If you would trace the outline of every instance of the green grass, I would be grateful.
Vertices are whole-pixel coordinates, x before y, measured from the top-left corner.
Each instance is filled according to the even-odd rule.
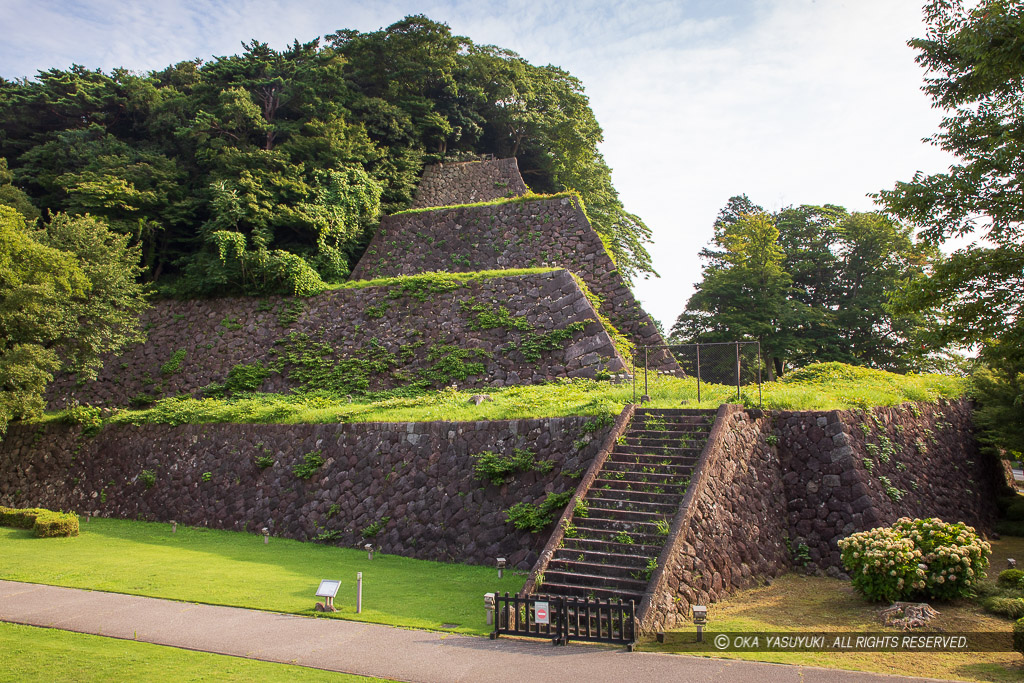
[[[392,214],[393,216],[441,211],[447,211],[455,209],[490,206],[537,201],[551,200],[572,197],[579,199],[579,195],[572,191],[550,194],[536,194],[529,192],[524,195],[472,203],[449,205],[441,207],[427,207],[403,210]]]
[[[508,574],[500,581],[494,568],[423,561],[379,553],[370,562],[365,552],[271,537],[269,546],[258,535],[180,526],[174,535],[167,524],[96,518],[82,524],[78,538],[36,539],[30,531],[0,528],[0,578],[4,579],[313,616],[318,581],[330,577],[344,581],[335,603],[340,611],[331,617],[409,627],[477,634],[487,633],[483,597],[486,592],[520,591],[525,576]],[[363,613],[355,614],[355,573],[363,572]]]
[[[445,390],[406,396],[385,393],[349,402],[344,398],[314,393],[284,395],[258,394],[229,399],[169,398],[143,410],[120,411],[106,421],[114,424],[257,423],[336,423],[343,422],[466,421],[616,414],[634,400],[633,385],[581,380],[563,380],[548,384],[510,387],[493,390]],[[938,375],[900,375],[835,363],[816,364],[763,386],[763,402],[766,409],[793,410],[861,409],[879,406],[889,406],[911,401],[931,401],[962,396],[966,386],[965,379]],[[736,388],[727,385],[701,384],[701,402],[697,404],[695,379],[651,375],[648,388],[653,407],[677,407],[684,403],[689,407],[716,408],[722,403],[736,402]],[[757,406],[757,385],[744,387],[742,401],[749,406]],[[488,393],[493,400],[476,406],[468,400],[474,393]],[[59,420],[64,413],[52,413],[40,420]],[[642,380],[637,386],[637,394],[643,394]]]
[[[565,269],[554,267],[530,268],[498,270],[489,270],[461,273],[442,271],[428,272],[410,276],[381,277],[368,280],[356,280],[343,283],[327,285],[327,289],[335,290],[340,289],[361,289],[373,287],[389,287],[414,285],[420,282],[427,283],[440,279],[461,285],[482,280],[529,275],[558,271]]]
[[[290,665],[266,662],[92,635],[0,622],[0,650],[3,654],[3,666],[0,670],[0,682],[23,683],[61,681],[78,683],[118,681],[251,681],[328,681],[342,683],[367,683],[381,680]]]

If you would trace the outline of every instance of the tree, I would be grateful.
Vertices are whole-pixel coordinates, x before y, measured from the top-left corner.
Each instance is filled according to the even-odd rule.
[[[926,37],[909,41],[919,52],[916,60],[928,70],[924,89],[932,98],[934,106],[947,112],[931,142],[962,160],[947,172],[926,176],[919,174],[876,196],[887,212],[918,227],[922,238],[935,246],[955,237],[972,236],[976,241],[937,263],[928,279],[915,283],[901,300],[902,307],[913,311],[941,305],[945,314],[937,326],[934,342],[978,343],[999,337],[1007,326],[1019,324],[1024,298],[1024,111],[1019,104],[1024,96],[1024,6],[1005,0],[983,0],[971,9],[961,0],[933,0],[925,6]]]
[[[8,206],[0,206],[0,435],[11,420],[36,414],[42,410],[45,388],[58,370],[77,371],[84,377],[95,377],[104,353],[115,352],[142,338],[137,328],[137,316],[146,305],[141,286],[137,284],[139,249],[128,247],[128,237],[114,233],[96,218],[58,215],[41,230],[32,231],[21,214]]]
[[[706,251],[711,262],[703,268],[703,279],[673,328],[673,333],[702,341],[759,340],[770,380],[775,374],[782,374],[787,357],[795,346],[793,322],[797,314],[797,308],[788,296],[792,280],[782,267],[784,254],[779,244],[779,233],[771,216],[762,212],[739,215],[734,222],[721,221],[717,226],[713,244],[719,249]]]
[[[922,276],[924,265],[935,251],[913,242],[910,229],[877,213],[851,213],[834,205],[788,207],[770,216],[744,195],[732,197],[716,218],[712,247],[702,249],[704,279],[673,330],[675,338],[722,342],[757,337],[775,363],[769,374],[782,374],[787,363],[798,366],[813,362],[837,361],[898,371],[913,369],[918,363],[912,338],[923,322],[920,314],[892,312],[888,299],[893,292]],[[763,324],[753,323],[759,317],[775,326],[768,335]],[[737,310],[748,311],[742,321],[734,317]],[[747,259],[752,253],[763,253],[760,261]],[[751,231],[751,217],[758,217],[757,230]]]

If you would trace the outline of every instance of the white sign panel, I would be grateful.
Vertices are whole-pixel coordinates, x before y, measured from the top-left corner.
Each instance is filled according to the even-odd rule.
[[[549,611],[549,602],[539,602],[535,602],[535,624],[550,624]]]
[[[316,593],[316,596],[321,597],[335,597],[339,589],[341,581],[335,580],[322,580]]]

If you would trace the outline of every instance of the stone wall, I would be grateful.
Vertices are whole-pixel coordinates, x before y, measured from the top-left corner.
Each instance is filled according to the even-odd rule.
[[[688,618],[691,605],[712,603],[735,591],[792,568],[839,576],[842,570],[837,541],[855,532],[890,524],[901,517],[938,517],[948,521],[963,521],[986,533],[996,517],[995,496],[1005,483],[1000,464],[977,453],[969,401],[908,404],[868,411],[777,412],[744,411],[737,406],[723,406],[695,471],[693,481],[670,531],[670,536],[639,611],[642,628],[647,631],[668,628]]]
[[[514,157],[500,160],[446,163],[427,166],[418,186],[412,208],[437,207],[486,201],[508,197],[521,196],[529,192],[518,169],[517,161]]]
[[[670,628],[688,616],[691,605],[715,602],[737,589],[752,587],[757,581],[786,571],[791,564],[784,540],[786,536],[785,493],[777,455],[764,438],[771,430],[771,419],[756,411],[743,411],[738,405],[720,407],[716,421],[694,473],[691,485],[670,531],[669,536],[638,612],[642,630],[649,631]]]
[[[869,411],[847,411],[778,413],[774,421],[787,494],[787,516],[794,547],[808,545],[811,569],[839,568],[841,555],[835,542],[851,533],[892,523],[901,517],[938,517],[948,521],[963,521],[982,530],[990,529],[996,515],[994,500],[1002,480],[997,462],[980,454],[973,433],[972,406],[967,400],[909,404]]]
[[[49,387],[49,405],[62,408],[70,398],[88,404],[121,406],[144,399],[194,393],[212,383],[223,383],[232,367],[259,361],[268,366],[280,361],[290,350],[305,348],[300,362],[319,364],[318,355],[327,348],[342,384],[366,369],[368,389],[388,389],[430,373],[434,376],[459,353],[470,353],[463,361],[483,363],[484,373],[432,381],[435,386],[451,382],[470,387],[528,384],[559,377],[593,377],[598,368],[614,371],[624,367],[607,332],[597,321],[597,314],[568,271],[560,271],[471,281],[449,291],[434,292],[421,301],[416,288],[405,291],[399,286],[333,290],[312,298],[271,297],[159,302],[141,320],[148,329],[148,340],[118,357],[107,359],[98,380],[79,385],[72,376],[62,376]],[[585,328],[565,341],[559,350],[543,352],[539,360],[529,362],[520,351],[508,349],[529,334],[541,334],[587,320]],[[511,315],[521,316],[535,327],[534,332],[502,327],[481,330],[474,305],[496,313],[503,305]],[[299,386],[296,363],[286,363],[282,373],[272,373],[263,384],[263,391],[286,391]],[[182,349],[185,355],[176,369],[166,366]],[[386,371],[378,365],[360,365],[361,361],[385,363]]]
[[[384,218],[378,231],[351,276],[353,280],[445,270],[455,272],[535,267],[547,265],[566,268],[578,275],[594,293],[604,300],[600,311],[637,345],[660,345],[665,343],[649,316],[638,303],[575,199],[571,196],[534,200],[520,200],[494,205],[402,213]],[[657,367],[676,369],[673,360],[652,355]]]
[[[108,427],[93,437],[82,436],[77,427],[12,425],[0,444],[0,505],[39,506],[105,516],[162,521],[254,532],[267,526],[273,534],[306,541],[326,532],[338,536],[331,543],[362,547],[362,530],[377,522],[383,529],[371,540],[385,552],[426,559],[485,564],[503,555],[516,567],[529,568],[548,536],[518,531],[505,521],[504,510],[521,501],[540,503],[549,492],[572,491],[596,454],[609,427],[582,434],[587,417],[521,421],[289,425],[212,425]],[[519,474],[508,484],[497,486],[474,478],[472,455],[488,450],[510,454],[514,448],[531,449],[539,461],[550,460],[551,471]],[[325,461],[309,480],[297,477],[291,469],[313,453]],[[274,464],[262,470],[255,458],[268,457]],[[153,487],[146,488],[144,470],[154,473]]]

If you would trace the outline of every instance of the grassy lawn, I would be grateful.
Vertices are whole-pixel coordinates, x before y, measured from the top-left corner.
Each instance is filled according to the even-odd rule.
[[[408,396],[385,395],[359,398],[349,403],[347,398],[312,393],[288,394],[258,394],[232,399],[169,398],[145,410],[125,410],[109,418],[108,422],[133,424],[156,423],[174,424],[231,422],[242,423],[337,423],[342,422],[467,421],[617,414],[626,403],[634,402],[633,384],[613,384],[588,380],[565,380],[542,385],[518,386],[486,391],[449,389]],[[964,379],[938,375],[903,375],[827,362],[795,371],[780,381],[763,384],[763,407],[781,410],[818,410],[860,408],[895,405],[910,401],[933,401],[941,397],[954,398],[964,394]],[[698,405],[696,379],[651,375],[648,388],[653,407],[678,407],[684,402],[690,407],[716,408],[723,402],[736,402],[735,386],[703,384]],[[757,387],[745,387],[743,401],[748,405],[757,406]],[[469,399],[474,393],[489,393],[493,400],[475,406]],[[62,414],[53,412],[43,420],[59,419]],[[642,380],[637,395],[643,393]]]
[[[332,617],[409,627],[475,634],[487,634],[483,596],[487,591],[514,592],[521,589],[525,576],[517,575],[498,580],[495,568],[439,563],[378,554],[370,562],[365,552],[277,538],[264,545],[261,537],[250,534],[180,526],[173,535],[168,524],[96,518],[82,524],[80,537],[37,539],[27,530],[0,528],[0,579],[4,579],[313,616],[318,582],[327,577],[344,581],[335,602],[339,612]],[[355,573],[363,572],[363,613],[355,614]]]
[[[340,683],[367,683],[380,680],[289,665],[265,662],[104,637],[0,622],[0,650],[3,654],[3,666],[0,670],[0,682],[34,683],[58,680],[77,683],[93,682],[102,683],[119,680],[136,681],[298,681],[326,681]]]
[[[882,605],[865,601],[848,582],[827,578],[789,574],[774,580],[772,585],[741,592],[709,607],[709,632],[744,631],[801,631],[822,633],[861,631],[901,633],[881,626],[877,614]],[[719,657],[846,669],[892,674],[977,681],[1019,681],[1024,679],[1024,658],[1017,652],[973,653],[905,653],[871,652],[859,653],[769,652],[715,653]],[[1012,631],[1012,621],[986,613],[975,601],[961,600],[951,603],[931,603],[940,614],[924,629],[915,629],[913,633]],[[989,575],[991,581],[1005,566],[1007,557],[1024,558],[1024,538],[1006,537],[994,542]],[[646,651],[692,651],[692,647],[675,641],[684,637],[668,637],[665,645],[646,639],[639,648]],[[690,636],[694,630],[692,626],[678,630]]]

